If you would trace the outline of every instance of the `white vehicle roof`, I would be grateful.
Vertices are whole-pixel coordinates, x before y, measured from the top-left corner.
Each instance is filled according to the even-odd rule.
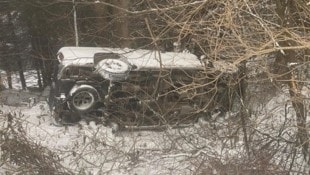
[[[58,59],[60,52],[63,56],[63,59],[61,63],[65,65],[83,65],[94,64],[94,53],[117,53],[128,62],[132,65],[134,65],[138,68],[135,70],[146,69],[154,69],[165,68],[169,69],[172,68],[195,69],[202,69],[203,65],[198,58],[194,55],[189,53],[167,52],[162,52],[151,50],[145,50],[139,49],[137,50],[125,48],[125,49],[116,48],[94,47],[62,47],[58,52]]]

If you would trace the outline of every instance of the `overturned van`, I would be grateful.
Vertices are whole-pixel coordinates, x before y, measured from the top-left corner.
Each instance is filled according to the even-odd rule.
[[[61,123],[78,121],[80,118],[92,116],[104,118],[105,121],[111,121],[125,126],[159,125],[189,123],[197,120],[198,117],[205,116],[213,110],[219,110],[224,111],[228,109],[229,105],[227,99],[220,99],[229,95],[227,89],[235,85],[231,81],[227,82],[227,77],[236,73],[238,69],[233,64],[221,63],[210,63],[190,53],[162,52],[151,50],[141,50],[93,47],[64,47],[59,50],[57,56],[58,60],[57,73],[54,80],[49,101],[56,120]]]

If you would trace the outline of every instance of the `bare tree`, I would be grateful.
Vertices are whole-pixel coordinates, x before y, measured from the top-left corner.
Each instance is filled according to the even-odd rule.
[[[280,76],[281,80],[285,81],[288,85],[292,103],[296,113],[296,118],[298,130],[297,139],[297,145],[301,146],[304,157],[307,162],[310,163],[309,146],[309,136],[306,124],[307,120],[306,111],[304,103],[305,98],[301,92],[301,85],[296,78],[294,74],[294,70],[290,69],[290,64],[301,63],[303,62],[305,57],[307,57],[304,52],[309,48],[299,49],[291,49],[291,47],[304,47],[304,41],[298,38],[308,35],[308,31],[307,26],[310,26],[306,20],[310,15],[309,11],[306,7],[307,7],[306,1],[281,1],[277,0],[276,3],[276,12],[279,17],[279,24],[284,30],[282,34],[280,35],[281,41],[279,41],[279,46],[288,48],[288,49],[279,53],[276,60],[277,72]],[[296,28],[294,31],[294,26]]]
[[[120,41],[119,42],[121,47],[128,47],[130,46],[129,33],[128,23],[129,23],[128,19],[128,15],[125,10],[129,8],[129,1],[125,0],[116,0],[112,2],[114,5],[120,7],[118,8],[113,8],[113,14],[115,22],[115,27],[114,25],[115,34],[114,32],[115,37],[120,39]]]
[[[178,109],[166,105],[164,98],[170,94],[184,92],[190,103],[196,100],[202,102],[196,107],[197,111],[208,111],[203,115],[210,120],[201,124],[202,128],[192,128],[188,131],[169,129],[163,133],[161,138],[156,138],[153,144],[160,148],[144,149],[137,146],[141,143],[138,136],[127,142],[128,137],[121,138],[119,142],[112,144],[106,144],[106,140],[95,130],[92,135],[83,135],[83,151],[75,147],[76,152],[72,153],[76,164],[83,162],[88,166],[95,166],[108,173],[116,166],[117,162],[129,162],[135,165],[144,162],[153,165],[149,158],[156,157],[161,161],[171,157],[176,157],[177,162],[184,162],[192,168],[191,173],[200,174],[207,174],[215,170],[220,174],[287,174],[291,173],[308,174],[304,164],[309,165],[309,135],[307,125],[308,110],[305,94],[302,90],[309,81],[309,19],[309,6],[307,1],[279,0],[274,1],[270,0],[259,1],[253,0],[205,0],[126,1],[109,1],[77,1],[80,14],[78,20],[81,24],[79,28],[81,32],[81,45],[90,43],[94,45],[148,48],[165,51],[173,51],[173,43],[180,43],[180,51],[189,51],[199,56],[206,65],[206,69],[189,84],[176,90],[167,89],[166,93],[160,94],[163,100],[153,106],[145,104],[145,108],[151,109],[155,111],[152,119],[167,116],[172,120],[179,118],[173,112]],[[70,4],[70,11],[64,10],[62,14],[71,18],[64,18],[69,23],[56,21],[61,18],[53,13],[56,8],[46,9],[54,15],[53,21],[61,32],[45,34],[45,38],[61,38],[61,45],[74,44],[72,23],[71,1],[52,1],[43,3],[48,7],[66,4]],[[50,58],[48,50],[38,43],[38,55],[44,55],[46,61]],[[164,82],[171,84],[169,76],[159,76],[162,81],[157,81],[157,88]],[[170,172],[175,174],[184,170],[182,166],[169,168]],[[235,77],[230,74],[230,66],[240,68]],[[226,111],[226,115],[219,113],[214,114],[213,110],[220,107]],[[91,156],[99,155],[110,160],[92,160]],[[104,169],[105,162],[114,162],[111,170]],[[120,107],[120,111],[126,117],[130,114]],[[275,100],[269,100],[284,94],[289,98],[280,97]],[[138,123],[135,116],[127,119]],[[104,149],[94,149],[99,145],[105,145]],[[215,69],[216,65],[226,71],[219,71]],[[158,94],[156,89],[152,94],[154,99]],[[274,111],[269,109],[268,105],[275,107]],[[165,154],[153,156],[159,152]],[[93,14],[89,9],[96,9]],[[135,115],[138,111],[131,110]],[[161,123],[168,124],[163,119]],[[218,153],[215,148],[221,148]],[[115,106],[122,106],[118,102]],[[93,21],[98,23],[92,26]],[[100,42],[93,44],[95,40]],[[49,68],[48,64],[44,65]]]

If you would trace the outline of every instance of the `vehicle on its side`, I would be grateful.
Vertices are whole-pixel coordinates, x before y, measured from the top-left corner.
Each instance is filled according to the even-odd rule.
[[[215,69],[212,65],[190,53],[162,52],[151,50],[140,50],[113,48],[92,47],[62,47],[57,54],[58,61],[57,74],[53,83],[50,98],[50,104],[56,120],[62,123],[78,121],[82,117],[97,116],[102,117],[107,121],[116,123],[120,125],[127,126],[159,125],[172,124],[181,124],[196,121],[198,117],[207,115],[210,111],[227,106],[218,100],[217,100],[229,85],[220,82],[222,73],[223,66],[219,69]],[[235,66],[229,74],[235,73]],[[229,65],[230,69],[234,66]],[[227,100],[221,100],[225,103]]]

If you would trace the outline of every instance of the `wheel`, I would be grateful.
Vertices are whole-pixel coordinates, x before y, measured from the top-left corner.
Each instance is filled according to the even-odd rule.
[[[71,98],[70,96],[69,105],[70,109],[76,112],[80,112],[83,113],[91,111],[96,105],[96,104],[98,101],[99,97],[98,93],[96,89],[89,85],[82,85],[73,87],[72,89],[69,94],[70,94]]]

